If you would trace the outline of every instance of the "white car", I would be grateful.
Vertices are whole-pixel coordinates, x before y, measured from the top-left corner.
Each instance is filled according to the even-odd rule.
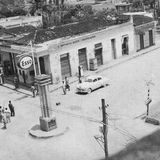
[[[88,94],[92,92],[94,90],[98,88],[103,87],[107,85],[109,85],[109,79],[106,78],[101,76],[95,75],[91,76],[88,76],[85,81],[77,85],[76,90],[77,93],[88,93]]]

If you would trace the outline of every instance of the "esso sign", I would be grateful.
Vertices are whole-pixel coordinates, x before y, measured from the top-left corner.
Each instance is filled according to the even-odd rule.
[[[25,56],[21,58],[20,57],[18,64],[18,66],[22,69],[28,69],[32,66],[33,62],[32,58],[29,56]]]

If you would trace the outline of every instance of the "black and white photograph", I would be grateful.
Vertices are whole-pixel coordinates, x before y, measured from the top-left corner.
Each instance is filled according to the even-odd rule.
[[[116,160],[160,160],[160,0],[0,0],[0,160]]]

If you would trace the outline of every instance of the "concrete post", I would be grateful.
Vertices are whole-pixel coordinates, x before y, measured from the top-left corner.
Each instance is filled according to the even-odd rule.
[[[51,79],[50,75],[41,74],[43,75],[39,75],[35,77],[35,80],[38,85],[39,89],[40,99],[41,108],[42,116],[40,118],[40,126],[41,130],[45,131],[49,131],[53,129],[57,128],[56,119],[54,115],[53,114],[53,110],[51,104],[49,92],[49,84],[51,84]]]

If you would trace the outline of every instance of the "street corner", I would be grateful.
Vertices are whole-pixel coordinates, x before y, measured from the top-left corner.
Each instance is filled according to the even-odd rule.
[[[28,132],[30,133],[28,134],[35,138],[47,138],[58,137],[63,135],[67,132],[69,131],[69,127],[68,126],[66,127],[58,127],[52,130],[47,132],[48,131],[45,131],[41,130],[40,126],[41,125],[38,124],[34,125]]]

